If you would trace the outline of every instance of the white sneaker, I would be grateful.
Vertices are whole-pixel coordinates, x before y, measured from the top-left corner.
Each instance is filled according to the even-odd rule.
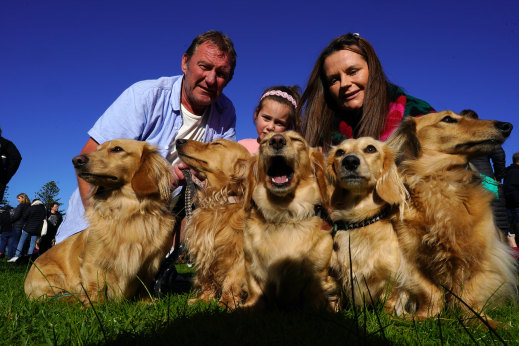
[[[19,257],[12,257],[12,258],[7,261],[7,262],[12,263],[17,261]]]

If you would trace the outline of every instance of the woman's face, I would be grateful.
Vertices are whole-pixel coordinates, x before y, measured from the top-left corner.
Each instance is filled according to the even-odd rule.
[[[287,126],[289,122],[291,110],[289,106],[271,99],[264,99],[261,110],[255,114],[254,118],[256,125],[258,136],[260,140],[267,134],[271,132],[283,132],[287,130]]]
[[[23,201],[23,197],[22,196],[18,196],[17,199],[18,203],[21,203]]]
[[[333,53],[324,60],[323,67],[326,82],[325,89],[327,88],[339,108],[348,111],[357,110],[363,107],[365,92],[367,86],[369,74],[368,66],[366,61],[361,55],[349,50],[341,50]]]

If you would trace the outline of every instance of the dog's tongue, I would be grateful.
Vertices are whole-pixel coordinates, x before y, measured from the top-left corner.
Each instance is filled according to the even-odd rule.
[[[283,184],[287,182],[288,182],[288,177],[285,175],[281,175],[283,176],[278,176],[272,177],[272,181],[277,184]]]
[[[279,175],[281,176],[273,177],[272,176],[272,181],[277,184],[283,184],[287,182],[288,182],[288,177],[285,175]]]

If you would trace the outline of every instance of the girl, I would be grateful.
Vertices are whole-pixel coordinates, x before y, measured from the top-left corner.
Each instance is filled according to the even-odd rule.
[[[268,88],[264,91],[256,108],[254,114],[254,121],[258,136],[256,139],[249,138],[237,141],[247,148],[252,155],[259,150],[259,143],[264,136],[271,132],[282,132],[299,128],[299,119],[296,115],[297,106],[300,99],[299,87],[295,86],[276,86]]]

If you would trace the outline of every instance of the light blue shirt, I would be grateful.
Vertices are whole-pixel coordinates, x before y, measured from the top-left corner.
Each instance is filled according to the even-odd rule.
[[[162,77],[158,79],[138,82],[127,88],[105,112],[88,132],[89,136],[100,144],[113,139],[124,138],[145,141],[158,147],[159,151],[163,157],[167,156],[169,146],[176,137],[183,123],[180,107],[181,101],[182,75],[171,77]],[[215,139],[223,138],[235,141],[236,137],[235,133],[236,117],[234,106],[228,98],[222,94],[215,103],[210,106],[205,129],[204,142],[209,142]],[[59,228],[56,237],[56,243],[88,227],[88,223],[84,217],[84,208],[80,198],[79,189],[76,189],[70,198],[66,216]]]

